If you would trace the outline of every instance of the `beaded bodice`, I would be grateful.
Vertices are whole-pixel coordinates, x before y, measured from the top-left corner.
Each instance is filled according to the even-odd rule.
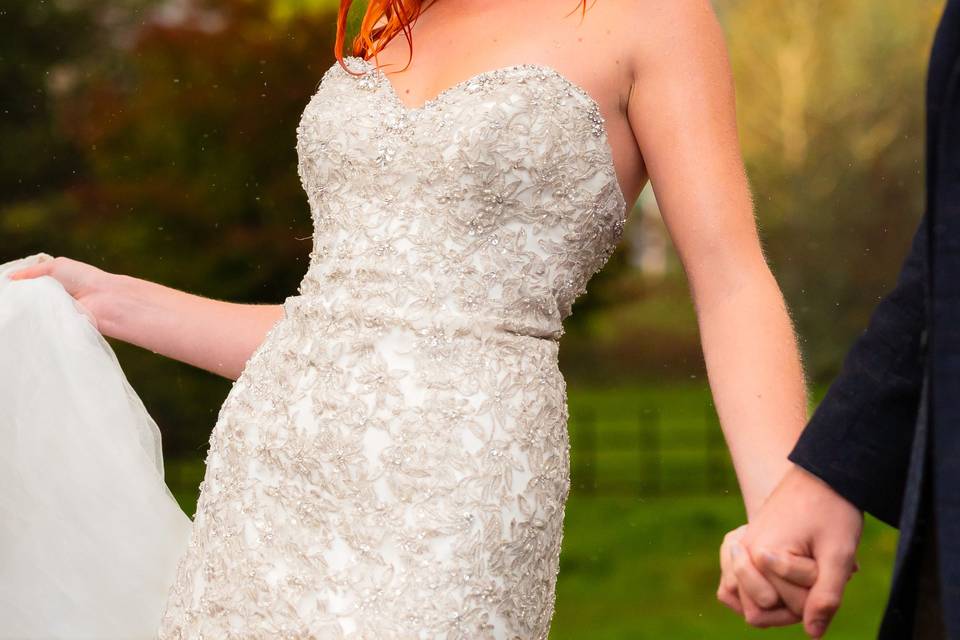
[[[297,132],[298,167],[315,227],[311,262],[296,294],[284,300],[285,317],[271,328],[227,396],[213,431],[189,549],[181,559],[158,636],[162,640],[214,638],[546,640],[553,612],[565,504],[570,487],[566,384],[557,362],[563,320],[592,275],[604,265],[623,232],[625,208],[599,108],[589,95],[548,66],[518,65],[477,74],[414,109],[402,103],[387,78],[366,60],[346,58],[354,76],[335,62],[304,110]]]
[[[456,319],[514,333],[557,339],[563,334],[562,322],[591,277],[605,264],[621,236],[628,209],[616,175],[602,115],[593,97],[548,65],[522,64],[487,71],[454,85],[419,107],[405,106],[384,73],[371,62],[351,55],[344,60],[355,76],[335,62],[325,74],[304,111],[297,129],[298,171],[309,202],[314,229],[311,263],[299,287],[298,303],[356,309],[410,321],[433,318]]]

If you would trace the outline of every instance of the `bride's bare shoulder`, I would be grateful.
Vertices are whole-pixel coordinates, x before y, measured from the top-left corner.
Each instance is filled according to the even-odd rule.
[[[625,0],[616,0],[608,5],[601,18],[609,34],[621,37],[623,45],[630,56],[655,56],[668,50],[694,46],[698,43],[714,46],[723,42],[722,30],[711,0]]]
[[[638,21],[625,26],[644,28],[685,28],[697,24],[700,20],[716,18],[712,0],[671,0],[667,2],[660,0],[614,0],[606,5],[606,13],[619,24],[624,20]],[[599,3],[588,3],[588,13],[594,7],[600,7]]]
[[[710,0],[614,0],[608,4],[600,17],[607,35],[616,37],[616,41],[622,43],[624,57],[632,62],[637,72],[642,72],[651,65],[658,65],[666,61],[690,60],[705,56],[726,56],[726,48],[722,29],[716,12]],[[600,2],[590,6],[600,7]]]

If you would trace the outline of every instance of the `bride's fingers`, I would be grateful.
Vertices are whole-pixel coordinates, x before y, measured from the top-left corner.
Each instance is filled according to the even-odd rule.
[[[811,588],[816,581],[818,573],[817,562],[813,559],[786,552],[775,552],[768,550],[763,549],[751,554],[756,566],[764,573],[768,575],[773,574],[792,584],[802,587]]]
[[[802,604],[799,614],[781,603],[781,597],[772,584],[766,581],[752,563],[743,564],[743,556],[749,557],[739,540],[739,536],[728,536],[721,554],[722,576],[716,597],[727,607],[744,617],[748,624],[759,628],[794,624],[802,620]],[[741,587],[739,575],[745,575],[748,580],[757,578],[773,590],[774,604],[769,607],[762,607]],[[788,596],[793,600],[793,592]],[[805,596],[801,599],[805,602]]]
[[[790,612],[794,614],[792,618],[783,614],[777,614],[771,617],[762,615],[765,610],[754,604],[750,607],[752,619],[760,623],[767,623],[770,627],[779,624],[790,624],[801,621],[809,590],[795,585],[784,580],[775,575],[766,575],[767,578],[778,592],[783,603]],[[738,585],[733,575],[727,570],[723,574],[717,593],[717,597],[720,602],[736,613],[744,617],[748,617],[741,601]]]
[[[748,525],[743,525],[726,534],[720,549],[721,578],[717,593],[718,600],[740,616],[744,616],[744,610],[740,600],[739,589],[735,572],[733,555],[731,551],[732,545],[739,543],[746,531]]]
[[[732,560],[728,551],[725,548],[721,555],[721,565],[722,569],[720,582],[717,593],[718,600],[738,614],[743,616],[743,608],[741,604],[738,589],[738,585],[733,571]]]
[[[796,624],[803,619],[802,614],[798,615],[783,605],[767,608],[763,608],[754,601],[741,589],[739,593],[739,601],[742,607],[745,621],[752,626],[759,628],[763,628]]]
[[[739,615],[743,616],[744,612],[739,597],[736,586],[730,586],[722,581],[717,593],[717,599],[726,606]]]
[[[745,605],[745,619],[747,623],[756,628],[762,628],[788,626],[799,623],[803,618],[785,607],[769,610],[757,609],[751,610],[747,610]]]
[[[52,270],[52,262],[42,262],[7,274],[9,279],[14,280],[28,279],[50,274]]]
[[[779,603],[780,597],[776,589],[760,572],[753,564],[750,556],[739,542],[735,542],[730,545],[730,550],[733,570],[738,584],[741,601],[745,605],[744,596],[764,609],[772,609]]]
[[[765,576],[773,585],[778,592],[782,601],[789,610],[797,616],[798,620],[802,619],[803,613],[809,592],[808,588],[797,586],[796,584],[787,581],[774,574],[765,574]]]

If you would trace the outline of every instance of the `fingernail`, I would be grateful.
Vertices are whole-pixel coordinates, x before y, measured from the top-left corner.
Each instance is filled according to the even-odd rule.
[[[775,553],[768,550],[761,552],[764,559],[771,563],[777,563],[780,557]]]
[[[810,624],[811,631],[814,638],[818,638],[822,637],[825,631],[826,625],[825,621],[819,620],[815,620]]]
[[[739,543],[735,543],[731,545],[731,554],[735,557],[739,556],[742,552],[743,550],[740,544]]]

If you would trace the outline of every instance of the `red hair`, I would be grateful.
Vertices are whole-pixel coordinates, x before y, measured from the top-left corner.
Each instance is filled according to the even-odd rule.
[[[422,0],[370,0],[362,20],[359,33],[354,38],[352,44],[352,55],[359,56],[365,59],[377,54],[397,33],[403,32],[407,40],[409,53],[407,67],[412,57],[412,42],[411,25],[419,16],[422,10]],[[343,47],[345,42],[347,17],[353,0],[340,0],[334,49],[335,58],[346,71],[352,73],[344,63]],[[586,14],[587,0],[577,0],[578,6],[582,6],[582,15]],[[380,26],[374,27],[384,16],[387,22]]]

